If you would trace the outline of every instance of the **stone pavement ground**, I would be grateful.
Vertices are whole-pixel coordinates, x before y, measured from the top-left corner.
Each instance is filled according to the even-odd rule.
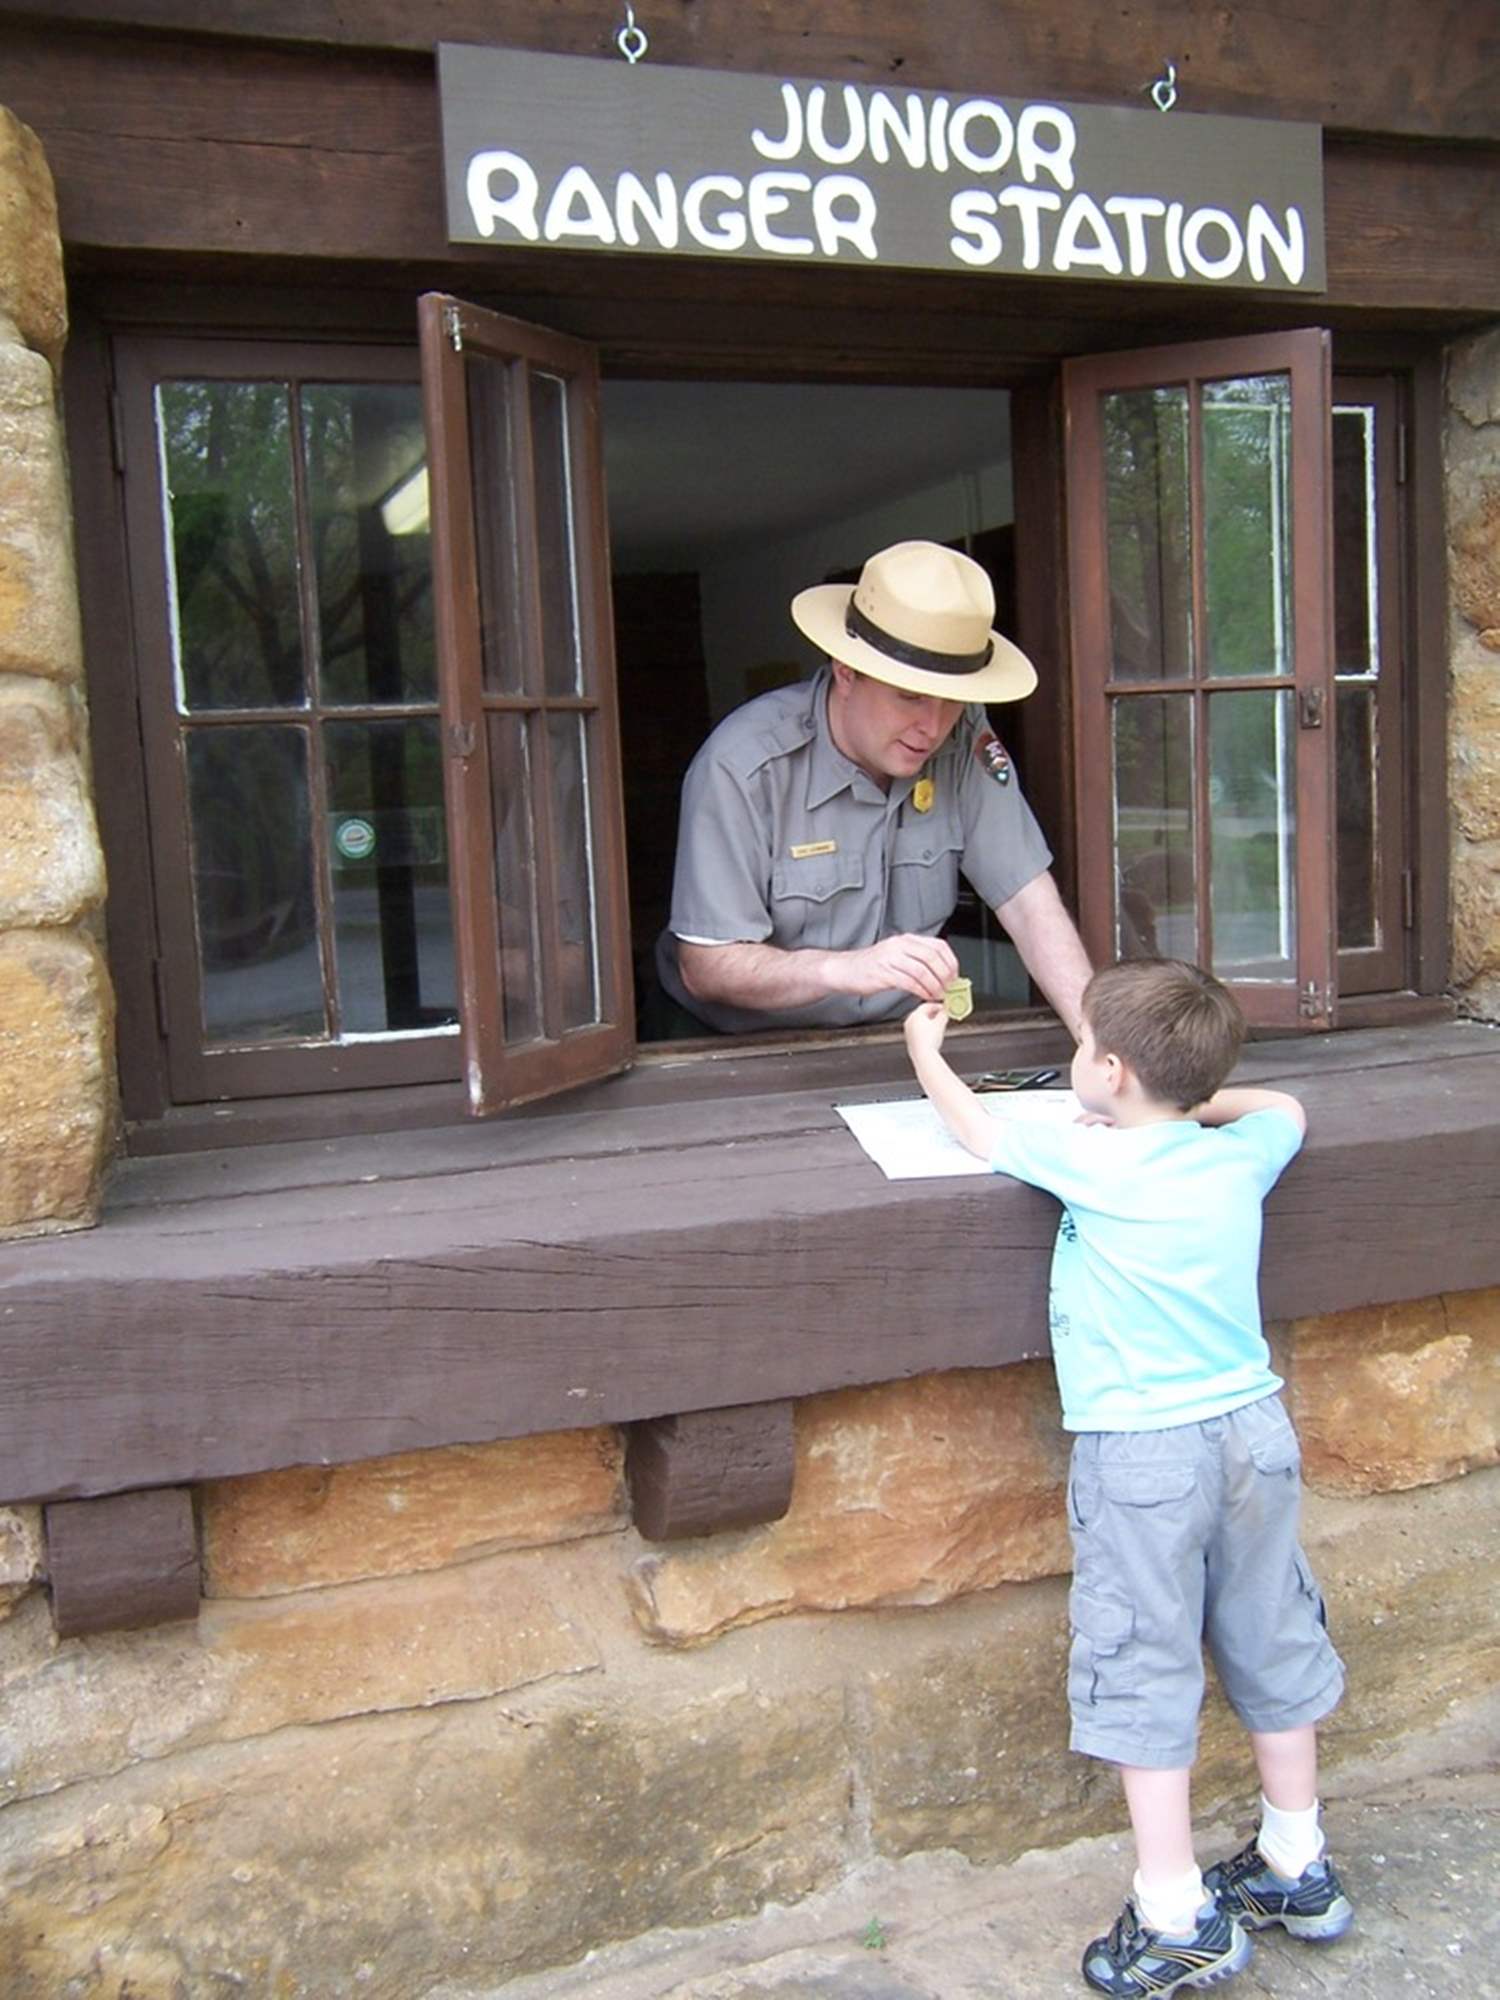
[[[424,2000],[1029,2000],[1088,1993],[1077,1972],[1083,1944],[1114,1919],[1129,1876],[1128,1842],[1118,1834],[1031,1853],[1006,1866],[982,1869],[948,1852],[867,1864],[831,1889],[791,1906],[689,1932],[656,1932],[592,1954],[577,1965],[492,1986],[443,1984]],[[1355,1929],[1332,1946],[1299,1945],[1278,1929],[1258,1934],[1250,1967],[1218,1991],[1251,2000],[1500,2000],[1500,1695],[1500,1691],[1458,1713],[1450,1724],[1379,1761],[1340,1769],[1326,1783],[1324,1823],[1356,1915]],[[1200,1827],[1199,1854],[1204,1861],[1237,1850],[1249,1826],[1223,1820]]]

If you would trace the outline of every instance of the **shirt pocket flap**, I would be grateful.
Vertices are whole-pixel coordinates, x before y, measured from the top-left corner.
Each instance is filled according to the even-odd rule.
[[[773,901],[781,902],[797,900],[820,904],[845,891],[862,889],[864,882],[863,858],[860,854],[836,851],[832,853],[789,857],[773,866],[771,886]]]
[[[1129,1506],[1146,1507],[1185,1500],[1196,1488],[1196,1474],[1189,1465],[1122,1465],[1100,1467],[1101,1488],[1111,1502]]]

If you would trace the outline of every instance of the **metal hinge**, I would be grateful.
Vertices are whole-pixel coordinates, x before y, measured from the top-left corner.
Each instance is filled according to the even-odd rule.
[[[461,311],[457,305],[449,303],[444,309],[444,327],[453,350],[459,353],[463,352],[463,337]]]
[[[1415,918],[1415,892],[1413,871],[1406,869],[1401,872],[1402,918],[1403,928],[1409,931],[1414,928]]]
[[[1300,1018],[1312,1020],[1332,1018],[1334,994],[1331,986],[1310,981],[1303,987],[1299,996],[1298,1014]]]
[[[1398,486],[1407,483],[1408,469],[1407,444],[1408,436],[1407,425],[1403,422],[1397,424],[1395,437],[1396,453],[1396,478]]]

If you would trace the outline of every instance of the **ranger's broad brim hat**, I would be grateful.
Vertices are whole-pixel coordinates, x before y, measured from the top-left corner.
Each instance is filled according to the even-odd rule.
[[[870,556],[856,585],[820,585],[803,590],[792,599],[791,614],[799,629],[823,652],[859,672],[906,691],[962,702],[1008,702],[1030,695],[1037,683],[1036,670],[1021,650],[994,629],[994,591],[985,569],[964,554],[932,542],[909,540]]]

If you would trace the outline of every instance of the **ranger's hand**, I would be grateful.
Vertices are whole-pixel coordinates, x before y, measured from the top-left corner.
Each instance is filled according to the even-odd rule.
[[[957,960],[950,946],[941,938],[917,934],[894,934],[865,949],[831,954],[836,991],[865,996],[893,990],[907,992],[924,1001],[941,1001],[948,984],[960,974]]]

